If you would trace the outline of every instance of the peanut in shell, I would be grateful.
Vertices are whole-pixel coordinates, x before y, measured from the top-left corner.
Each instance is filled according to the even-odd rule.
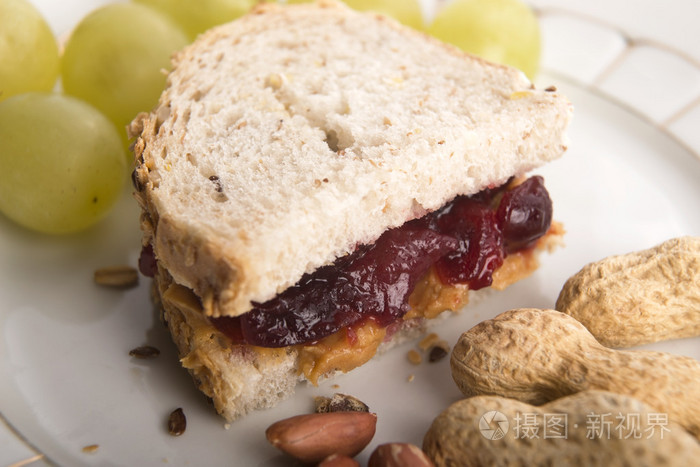
[[[580,322],[605,346],[616,348],[631,347],[671,339],[700,336],[700,237],[687,236],[669,240],[647,250],[609,257],[587,265],[566,281],[558,297],[555,308],[573,317]]]
[[[460,389],[466,396],[495,395],[516,399],[531,404],[540,405],[561,397],[592,389],[604,390],[634,397],[658,412],[663,413],[700,439],[700,362],[689,357],[651,351],[615,350],[602,346],[584,326],[572,317],[554,310],[515,309],[483,322],[462,334],[454,348],[450,360],[453,378]]]
[[[612,466],[647,465],[696,465],[700,456],[700,444],[678,424],[663,419],[659,413],[631,397],[602,391],[586,391],[559,399],[538,407],[515,400],[498,396],[477,396],[454,403],[434,420],[424,438],[423,449],[437,466],[476,466],[497,465],[520,466],[555,465],[580,466],[601,465]]]

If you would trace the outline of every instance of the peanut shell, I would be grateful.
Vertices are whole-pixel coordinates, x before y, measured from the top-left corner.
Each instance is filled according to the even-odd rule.
[[[497,465],[520,466],[553,465],[582,466],[596,465],[615,466],[644,465],[695,465],[700,457],[700,444],[678,424],[672,422],[658,423],[657,413],[634,398],[602,391],[586,391],[559,399],[539,407],[499,396],[477,396],[454,403],[434,420],[424,438],[423,449],[437,466],[476,466]]]
[[[565,396],[589,389],[605,390],[635,397],[659,412],[667,413],[669,418],[682,425],[695,436],[700,437],[700,362],[692,358],[659,352],[614,350],[602,346],[584,326],[572,317],[554,310],[518,309],[503,313],[495,318],[480,323],[462,335],[453,349],[450,361],[454,380],[465,395],[498,395],[537,405]]]
[[[554,308],[573,317],[583,324],[603,345],[614,348],[629,347],[670,339],[700,336],[700,237],[682,237],[669,240],[653,248],[624,255],[612,256],[587,265],[565,282]]]

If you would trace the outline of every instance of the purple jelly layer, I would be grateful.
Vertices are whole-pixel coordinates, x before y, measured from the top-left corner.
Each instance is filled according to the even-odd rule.
[[[552,202],[540,176],[534,176],[512,188],[507,184],[469,196],[459,196],[440,209],[384,233],[374,244],[361,246],[354,252],[301,278],[299,282],[268,302],[255,304],[252,310],[238,317],[225,317],[210,319],[214,326],[236,343],[268,347],[280,347],[315,342],[345,327],[370,319],[385,327],[397,321],[409,310],[408,299],[417,282],[433,267],[440,281],[448,285],[465,284],[473,290],[491,286],[493,274],[508,254],[530,248],[549,230],[552,218]],[[140,261],[141,271],[150,276],[155,272],[153,253],[144,248]]]

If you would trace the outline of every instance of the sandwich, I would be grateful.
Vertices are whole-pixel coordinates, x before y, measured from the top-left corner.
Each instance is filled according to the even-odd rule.
[[[552,202],[541,178],[527,173],[564,153],[572,105],[554,88],[537,89],[520,71],[484,61],[377,14],[355,12],[340,3],[323,0],[313,4],[289,5],[263,4],[236,21],[211,29],[173,57],[173,66],[157,107],[131,122],[136,164],[133,178],[143,234],[140,270],[154,278],[154,295],[185,367],[222,416],[231,421],[253,410],[270,407],[292,394],[299,381],[317,382],[362,365],[384,349],[421,333],[431,321],[465,305],[472,290],[503,287],[530,274],[537,266],[536,252],[555,244],[563,230],[552,218]]]

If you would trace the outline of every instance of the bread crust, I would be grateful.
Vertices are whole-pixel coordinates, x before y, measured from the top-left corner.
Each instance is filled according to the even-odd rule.
[[[236,316],[250,310],[253,302],[264,302],[295,283],[303,275],[352,251],[358,244],[374,242],[382,232],[442,206],[456,195],[473,193],[527,171],[561,155],[567,146],[565,132],[572,110],[567,100],[556,92],[536,91],[520,71],[491,64],[378,15],[356,13],[337,3],[324,1],[312,5],[282,6],[264,3],[242,19],[209,31],[174,57],[168,84],[156,109],[135,119],[130,130],[138,136],[135,143],[137,199],[143,210],[144,244],[152,245],[159,263],[177,283],[193,290],[200,297],[206,316]]]
[[[254,410],[272,407],[293,393],[296,384],[301,380],[296,368],[298,354],[294,348],[259,350],[246,346],[231,344],[230,340],[213,327],[203,314],[198,298],[187,289],[172,282],[164,272],[157,275],[156,286],[163,319],[167,325],[177,347],[182,366],[190,373],[196,385],[212,402],[217,412],[230,422]]]
[[[217,412],[228,421],[233,421],[253,411],[272,407],[293,394],[297,384],[306,380],[300,367],[299,353],[296,347],[266,349],[245,345],[235,345],[211,324],[204,314],[198,298],[189,290],[173,282],[163,270],[156,279],[157,302],[160,306],[162,319],[166,323],[176,345],[182,366],[189,372],[199,390],[211,400]],[[401,323],[400,328],[379,347],[378,354],[386,351],[392,347],[422,334],[427,328],[427,319],[413,319]],[[336,371],[321,375],[321,379],[332,377]]]

